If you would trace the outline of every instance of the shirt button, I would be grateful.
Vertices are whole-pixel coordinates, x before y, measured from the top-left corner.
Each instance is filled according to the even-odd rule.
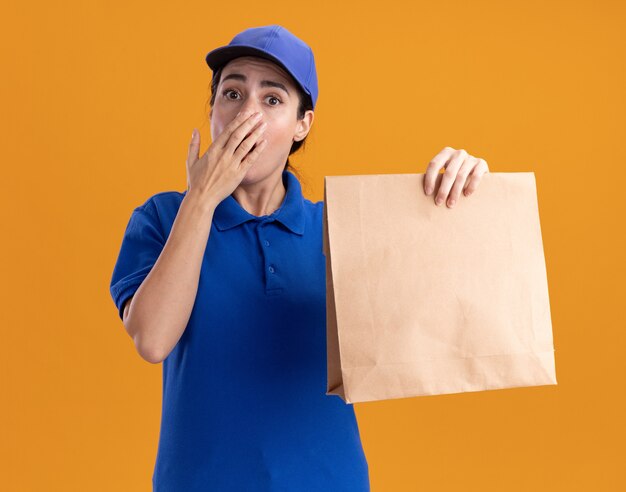
[[[264,240],[264,244],[265,246],[269,246],[270,243],[268,242],[270,241]]]
[[[274,273],[275,271],[274,267],[273,266],[269,266],[268,270],[269,270],[270,273]]]

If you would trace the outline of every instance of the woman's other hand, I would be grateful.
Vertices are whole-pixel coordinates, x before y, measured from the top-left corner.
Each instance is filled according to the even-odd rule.
[[[457,150],[450,147],[445,147],[428,164],[424,180],[424,192],[428,195],[434,192],[440,168],[446,168],[435,196],[435,204],[439,205],[447,201],[447,206],[452,208],[458,200],[462,191],[466,197],[475,191],[483,175],[489,171],[487,163],[484,159],[472,156],[463,149]]]

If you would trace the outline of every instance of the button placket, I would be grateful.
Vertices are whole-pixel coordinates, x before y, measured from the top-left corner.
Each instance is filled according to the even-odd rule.
[[[276,260],[273,249],[270,247],[271,243],[267,238],[268,228],[269,221],[262,221],[257,228],[257,233],[259,241],[262,246],[263,262],[265,270],[264,274],[266,291],[279,288],[279,285],[277,276],[278,274]]]

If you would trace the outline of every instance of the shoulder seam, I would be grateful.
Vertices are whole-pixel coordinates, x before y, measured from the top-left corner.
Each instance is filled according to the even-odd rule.
[[[135,211],[142,212],[153,217],[158,223],[158,230],[162,238],[165,240],[165,235],[162,224],[161,218],[158,212],[158,209],[155,202],[154,203],[154,198],[156,195],[160,195],[164,193],[170,193],[168,192],[162,192],[154,195],[150,197],[141,205],[135,208]]]
[[[149,198],[154,198],[160,196],[160,195],[171,194],[176,194],[181,195],[184,193],[174,190],[170,190],[166,191],[158,192],[154,194]]]

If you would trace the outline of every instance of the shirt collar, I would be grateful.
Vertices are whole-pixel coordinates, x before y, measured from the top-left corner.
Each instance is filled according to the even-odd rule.
[[[232,228],[250,220],[269,218],[275,219],[283,224],[296,234],[303,235],[305,222],[304,198],[301,191],[301,186],[295,175],[289,171],[284,170],[282,174],[283,183],[286,188],[286,195],[280,207],[270,215],[258,217],[246,211],[235,199],[231,194],[218,204],[214,212],[213,220],[217,228],[221,231]]]

